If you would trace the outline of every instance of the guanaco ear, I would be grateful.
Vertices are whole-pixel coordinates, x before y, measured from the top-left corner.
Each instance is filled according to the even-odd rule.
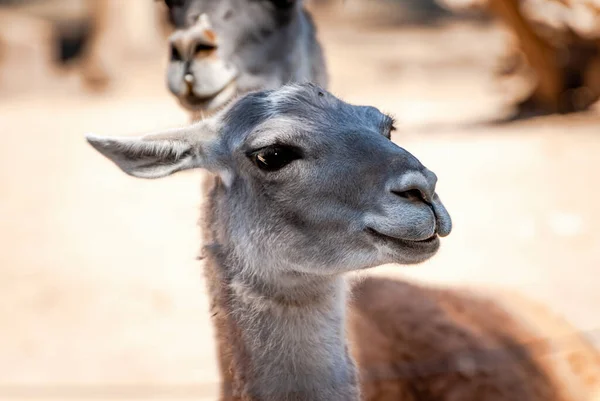
[[[174,173],[178,171],[195,168],[203,168],[211,170],[218,170],[217,152],[217,138],[216,133],[210,130],[207,123],[201,122],[189,127],[169,130],[164,132],[140,137],[107,137],[90,134],[86,135],[87,141],[97,150],[112,161],[126,173],[133,176],[143,178],[160,178]]]

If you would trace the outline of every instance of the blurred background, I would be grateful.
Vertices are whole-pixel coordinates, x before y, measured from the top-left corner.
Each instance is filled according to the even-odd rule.
[[[166,89],[167,36],[172,29],[164,2],[148,0],[0,0],[0,356],[0,400],[41,399],[72,400],[216,399],[218,379],[201,264],[196,258],[201,245],[197,221],[201,196],[198,171],[150,182],[125,176],[84,142],[83,133],[129,135],[188,123],[189,117]],[[470,285],[514,288],[562,313],[600,348],[600,158],[600,118],[596,101],[600,87],[600,6],[592,0],[439,0],[306,0],[315,20],[328,64],[332,92],[349,102],[373,105],[396,116],[399,124],[393,140],[410,151],[439,176],[439,192],[454,219],[455,228],[436,258],[422,265],[410,267],[384,266],[371,272],[436,284]]]

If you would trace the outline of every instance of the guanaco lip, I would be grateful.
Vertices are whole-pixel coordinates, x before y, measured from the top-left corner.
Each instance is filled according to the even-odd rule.
[[[376,238],[383,240],[388,241],[413,244],[415,243],[420,244],[428,244],[433,243],[439,240],[439,236],[437,234],[433,234],[432,236],[425,239],[419,240],[414,240],[402,238],[395,237],[383,234],[380,232],[370,227],[368,227],[364,230]]]
[[[225,92],[229,90],[235,92],[236,86],[236,79],[235,77],[221,88],[213,93],[201,96],[197,95],[192,91],[191,91],[184,95],[180,96],[180,99],[187,105],[193,107],[205,107],[216,99]]]

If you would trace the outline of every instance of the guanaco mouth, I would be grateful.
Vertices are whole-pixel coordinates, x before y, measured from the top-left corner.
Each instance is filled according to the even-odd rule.
[[[416,240],[404,239],[386,235],[379,232],[372,228],[368,227],[364,230],[371,235],[381,240],[385,241],[389,241],[397,243],[412,244],[431,244],[440,240],[437,234],[435,234],[428,238],[421,240]]]
[[[220,90],[217,92],[208,96],[199,97],[192,92],[187,93],[186,95],[180,96],[180,100],[185,107],[193,109],[207,109],[212,107],[215,102],[217,107],[221,105],[218,103],[224,103],[230,99],[235,94],[236,88],[236,81],[234,78]]]

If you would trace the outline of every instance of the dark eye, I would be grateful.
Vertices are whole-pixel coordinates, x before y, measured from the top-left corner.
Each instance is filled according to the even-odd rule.
[[[166,4],[168,8],[179,7],[183,6],[184,0],[165,0],[165,4]]]
[[[207,52],[215,50],[217,48],[213,45],[207,44],[197,44],[195,48],[194,49],[194,54],[198,54],[203,52]]]
[[[264,171],[270,172],[279,170],[293,161],[301,158],[300,152],[297,149],[290,147],[276,145],[263,148],[250,154],[251,159],[257,167]]]
[[[281,8],[289,8],[293,6],[296,1],[297,0],[270,0],[276,7]]]

